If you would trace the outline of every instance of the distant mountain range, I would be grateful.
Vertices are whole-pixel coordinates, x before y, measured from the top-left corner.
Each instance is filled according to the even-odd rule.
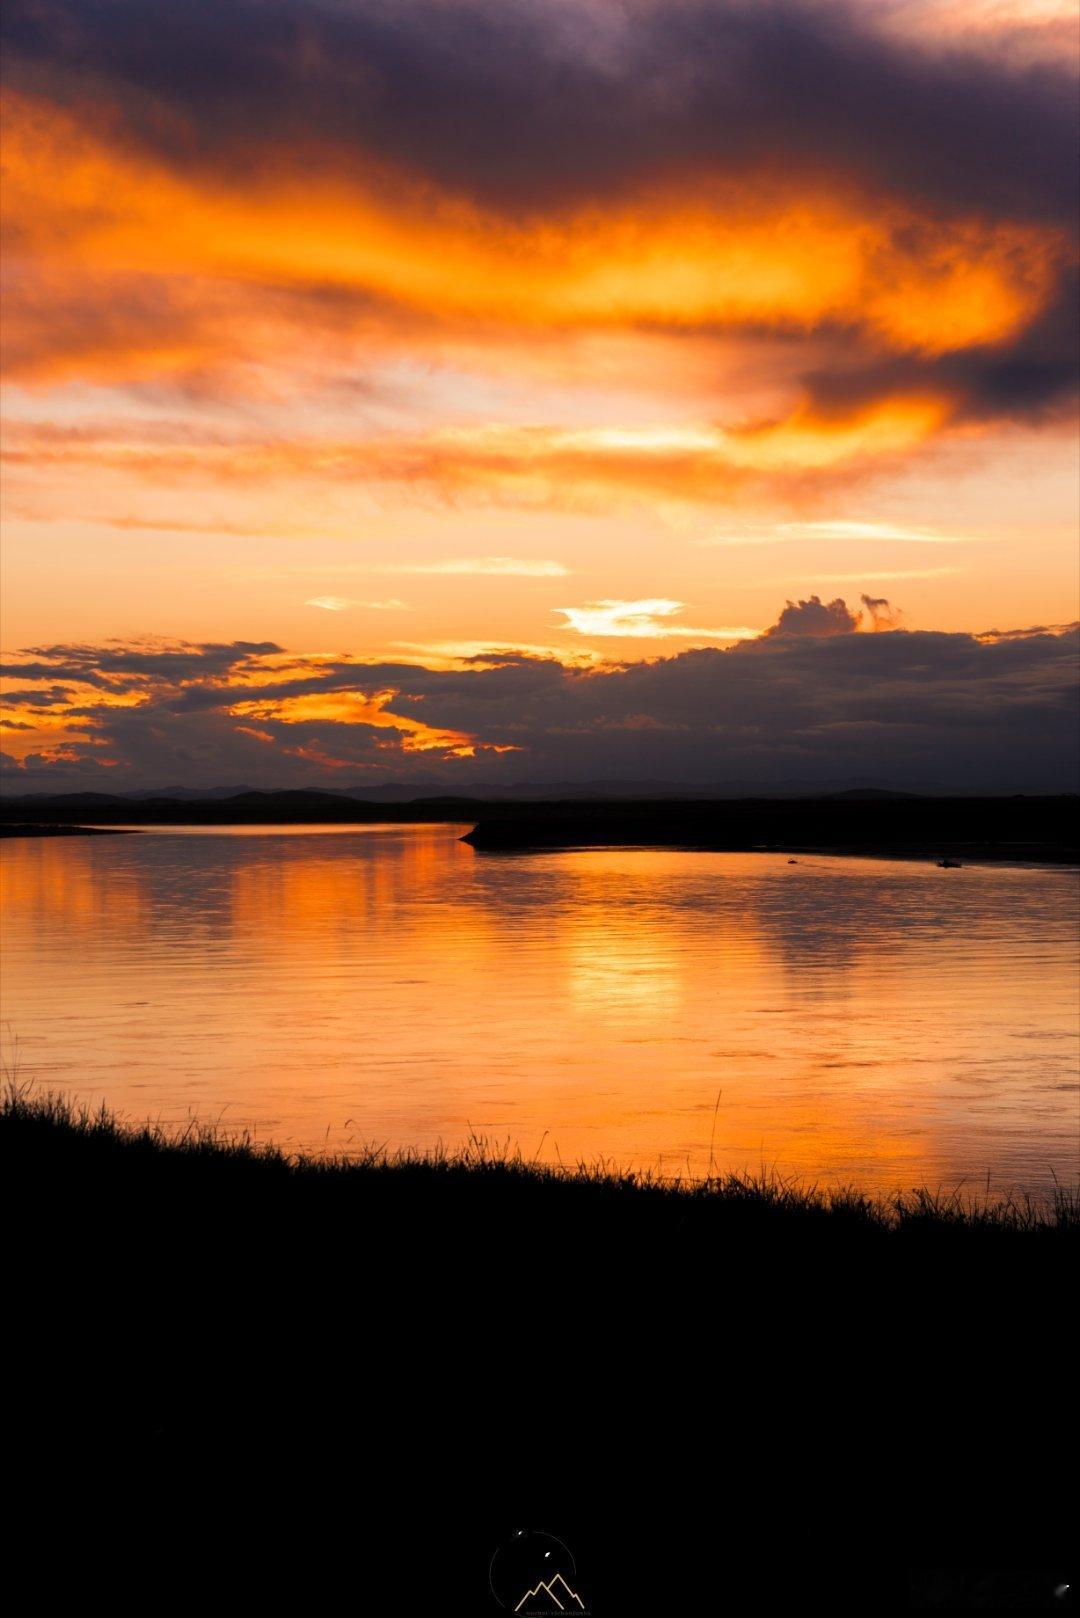
[[[175,786],[110,793],[91,791],[19,793],[4,791],[1,798],[6,805],[109,806],[152,802],[199,803],[278,800],[285,801],[406,804],[430,800],[447,801],[528,802],[630,799],[651,801],[750,798],[806,798],[839,797],[895,799],[939,795],[943,789],[930,784],[905,792],[880,782],[853,779],[830,783],[790,780],[779,784],[745,780],[708,785],[647,781],[610,781],[539,783],[523,782],[497,786],[482,782],[461,783],[451,789],[438,781],[357,786],[346,790],[253,788],[247,785],[206,788]]]
[[[491,798],[461,795],[375,801],[341,793],[247,791],[223,798],[73,793],[55,797],[9,798],[0,803],[0,834],[10,837],[58,834],[61,828],[126,829],[202,826],[357,826],[383,823],[458,825],[471,847],[488,852],[596,846],[662,847],[742,851],[766,848],[792,853],[830,850],[930,858],[1077,861],[1076,797],[1007,795],[964,798],[904,793],[880,787],[861,786],[803,795],[680,797],[675,794]]]

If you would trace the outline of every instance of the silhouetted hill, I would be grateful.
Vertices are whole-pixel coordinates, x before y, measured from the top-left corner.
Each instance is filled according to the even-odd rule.
[[[831,802],[844,801],[893,801],[918,799],[921,795],[917,793],[892,789],[872,787],[864,787],[820,794],[822,800]]]
[[[586,846],[651,846],[726,851],[769,849],[792,852],[824,851],[904,856],[1031,860],[1069,862],[1080,858],[1076,829],[1080,802],[1075,796],[950,798],[913,796],[883,789],[856,789],[832,795],[801,798],[687,799],[497,800],[446,795],[395,803],[372,803],[324,791],[248,791],[223,799],[133,798],[83,793],[33,799],[9,799],[0,804],[0,825],[136,825],[454,823],[471,828],[464,840],[483,851],[553,849]]]
[[[1080,804],[1076,797],[930,798],[857,793],[803,800],[751,799],[719,802],[502,805],[488,810],[464,840],[482,851],[513,851],[598,846],[672,847],[719,851],[775,850],[795,853],[826,852],[924,857],[946,854],[961,858],[1073,861],[1080,857],[1076,829]]]
[[[369,803],[341,794],[307,790],[263,791],[250,790],[222,799],[124,796],[93,793],[77,793],[48,797],[6,798],[0,804],[0,822],[76,823],[91,818],[100,823],[206,825],[211,824],[368,823],[392,820],[429,822],[474,821],[483,805],[482,801],[440,796],[406,803]]]
[[[19,822],[0,820],[0,838],[24,837],[41,838],[76,836],[113,836],[138,835],[137,829],[117,826],[113,827],[87,826],[65,823]]]
[[[63,802],[102,803],[140,803],[153,801],[222,802],[250,795],[264,797],[299,792],[307,796],[353,802],[401,804],[445,798],[486,802],[617,801],[629,800],[656,801],[807,798],[854,795],[890,797],[943,795],[934,783],[916,782],[901,790],[881,781],[862,779],[819,781],[797,778],[778,781],[743,779],[708,783],[646,779],[621,779],[543,782],[521,781],[501,783],[480,780],[459,782],[451,792],[439,781],[354,783],[347,787],[257,788],[239,782],[228,786],[194,787],[172,784],[113,793],[94,791],[12,793],[13,774],[0,777],[3,803],[44,804]]]

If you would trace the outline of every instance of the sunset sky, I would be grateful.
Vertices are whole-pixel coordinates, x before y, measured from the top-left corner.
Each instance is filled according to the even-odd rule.
[[[257,0],[8,0],[4,62],[4,588],[7,790],[629,779],[714,781],[871,778],[910,784],[1064,788],[1074,779],[1077,591],[1076,284],[1077,21],[1074,0]]]

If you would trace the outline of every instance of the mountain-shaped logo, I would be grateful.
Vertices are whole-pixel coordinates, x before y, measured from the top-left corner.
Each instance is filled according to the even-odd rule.
[[[498,1606],[520,1618],[538,1618],[542,1615],[564,1615],[568,1618],[587,1618],[591,1610],[587,1588],[583,1589],[574,1556],[563,1539],[546,1531],[518,1528],[496,1548],[489,1569],[490,1590]]]
[[[563,1577],[561,1573],[557,1573],[548,1581],[538,1583],[536,1587],[525,1592],[513,1611],[529,1613],[585,1612],[584,1603]]]

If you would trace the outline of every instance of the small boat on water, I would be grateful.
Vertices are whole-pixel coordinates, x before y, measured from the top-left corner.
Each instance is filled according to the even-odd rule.
[[[962,861],[944,857],[936,862],[938,868],[947,869],[957,869],[962,868]]]

